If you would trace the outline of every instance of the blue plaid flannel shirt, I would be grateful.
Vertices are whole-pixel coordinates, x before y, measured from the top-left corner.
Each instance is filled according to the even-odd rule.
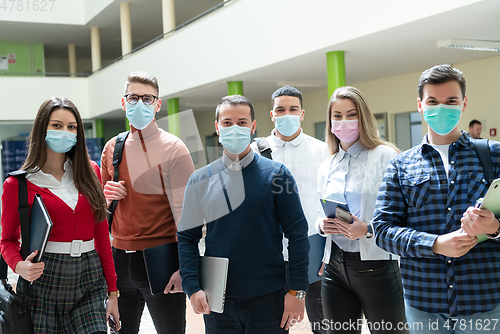
[[[401,256],[401,269],[405,298],[410,305],[421,311],[432,313],[444,313],[454,316],[464,316],[492,310],[500,303],[500,239],[485,241],[477,245],[461,258],[452,258],[433,254],[432,247],[437,236],[455,231],[461,228],[460,219],[468,207],[475,205],[476,200],[484,196],[488,187],[482,166],[472,146],[469,136],[462,131],[462,136],[449,147],[449,168],[448,179],[440,154],[427,141],[426,135],[421,144],[393,158],[384,176],[377,200],[373,223],[377,245],[385,250]],[[500,143],[489,141],[495,175],[500,175]]]

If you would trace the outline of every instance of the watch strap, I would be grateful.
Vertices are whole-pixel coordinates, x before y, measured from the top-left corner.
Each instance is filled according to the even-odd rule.
[[[491,234],[486,235],[490,238],[495,239],[500,237],[500,219],[497,218],[497,220],[499,223],[499,227],[495,233]]]

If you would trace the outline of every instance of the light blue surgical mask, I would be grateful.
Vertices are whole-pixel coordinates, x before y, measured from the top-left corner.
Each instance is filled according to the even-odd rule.
[[[424,119],[435,133],[442,136],[449,134],[458,124],[460,119],[462,109],[462,105],[450,105],[440,104],[438,105],[422,105]]]
[[[142,130],[148,126],[154,118],[154,111],[155,105],[145,105],[141,99],[137,103],[133,105],[126,102],[126,116],[130,123],[135,129]]]
[[[223,127],[219,126],[219,141],[228,152],[232,154],[239,154],[243,152],[247,148],[250,143],[251,137],[251,128],[238,126],[239,125],[235,125],[228,127]]]
[[[282,115],[284,116],[275,117],[275,128],[283,135],[287,137],[291,136],[297,132],[300,127],[300,115]]]
[[[45,139],[47,146],[53,151],[57,153],[65,153],[71,150],[75,145],[77,141],[77,134],[66,131],[60,130],[47,130],[47,133]]]

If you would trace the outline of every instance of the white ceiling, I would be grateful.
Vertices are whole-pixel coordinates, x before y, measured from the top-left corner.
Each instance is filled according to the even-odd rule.
[[[451,49],[438,49],[436,45],[438,40],[453,38],[488,40],[500,41],[500,0],[484,0],[471,5],[392,28],[316,51],[266,67],[254,70],[220,82],[215,82],[205,87],[199,87],[179,94],[181,109],[193,109],[198,112],[212,110],[222,96],[227,93],[226,80],[240,80],[244,82],[244,93],[253,101],[269,100],[273,91],[283,83],[309,84],[315,87],[297,87],[304,92],[326,88],[326,52],[337,50],[345,50],[347,84],[421,71],[436,64],[445,63],[455,64],[500,55],[495,52],[470,51]],[[100,26],[102,59],[113,59],[121,55],[119,12],[119,1],[115,1],[93,19],[85,26],[78,26],[0,22],[0,40],[6,40],[45,43],[46,57],[67,57],[67,44],[76,44],[78,57],[90,59],[90,26]],[[162,34],[161,11],[161,0],[128,0],[131,4],[131,14],[134,48]],[[220,0],[176,0],[176,23],[180,24],[221,2]],[[105,118],[123,117],[121,112],[111,112]],[[364,24],[357,21],[353,15],[353,24]],[[349,27],[338,27],[340,33]]]

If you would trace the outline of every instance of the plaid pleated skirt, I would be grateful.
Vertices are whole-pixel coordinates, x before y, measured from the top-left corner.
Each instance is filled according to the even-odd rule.
[[[99,331],[107,331],[105,307],[104,303],[107,297],[107,286],[97,252],[94,250],[75,258],[69,255],[45,253],[41,261],[45,263],[45,267],[43,275],[33,282],[28,290],[27,307],[30,312],[35,334],[47,334],[62,333],[66,334],[83,333],[87,334]]]

